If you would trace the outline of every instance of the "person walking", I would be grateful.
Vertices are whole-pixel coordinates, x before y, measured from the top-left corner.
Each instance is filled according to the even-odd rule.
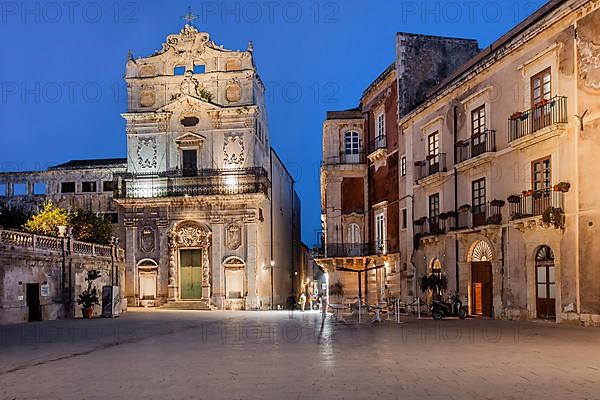
[[[303,311],[305,310],[306,300],[306,295],[303,293],[302,293],[299,298],[299,302],[301,307],[302,312]]]

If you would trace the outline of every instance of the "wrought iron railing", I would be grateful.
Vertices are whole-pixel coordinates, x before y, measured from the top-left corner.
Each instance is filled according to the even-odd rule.
[[[494,204],[494,202],[474,206],[466,210],[460,210],[453,216],[449,217],[450,225],[450,230],[454,230],[471,229],[487,225],[498,225],[502,224],[502,209],[503,205]]]
[[[520,195],[512,197],[514,199],[509,199],[509,205],[510,219],[515,220],[542,215],[547,210],[551,208],[559,209],[564,211],[564,193],[560,191],[554,191],[552,187],[547,189],[537,190],[538,191],[529,190],[524,192]]]
[[[529,110],[522,112],[517,112],[510,117],[508,122],[509,136],[509,141],[513,141],[540,130],[553,124],[564,123],[568,123],[567,110],[567,97],[561,96],[556,96],[551,99],[542,101]]]
[[[486,130],[483,132],[473,136],[467,140],[457,143],[457,159],[458,163],[465,161],[478,156],[482,154],[496,151],[495,130]]]
[[[348,154],[345,152],[340,152],[339,156],[333,156],[329,157],[322,162],[322,165],[333,165],[356,164],[366,164],[366,156],[364,151],[360,151],[357,153]]]
[[[172,197],[218,195],[231,195],[261,193],[267,194],[270,186],[267,173],[263,168],[231,169],[201,169],[193,171],[189,170],[173,170],[150,174],[137,174],[125,173],[116,176],[115,192],[114,197],[118,199],[126,199]]]
[[[369,243],[329,243],[313,248],[313,256],[319,258],[346,257],[362,257],[372,255],[377,255],[386,254],[389,249],[389,241],[380,241]]]
[[[426,160],[420,161],[415,163],[416,175],[417,181],[440,172],[446,172],[446,153],[438,153],[440,154],[428,156]]]
[[[368,153],[370,154],[376,151],[376,150],[388,148],[387,147],[386,135],[380,135],[376,137],[375,138],[375,139],[369,142],[368,149]]]

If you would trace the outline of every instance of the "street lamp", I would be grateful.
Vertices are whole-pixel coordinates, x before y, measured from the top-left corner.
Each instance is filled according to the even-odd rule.
[[[276,261],[272,260],[270,262],[271,272],[270,270],[271,284],[271,309],[274,310],[274,272],[275,262]]]
[[[115,259],[117,255],[116,253],[119,245],[120,241],[118,237],[113,236],[110,241],[111,247],[111,286],[118,286],[119,284],[118,267],[118,263],[116,269],[115,268]]]

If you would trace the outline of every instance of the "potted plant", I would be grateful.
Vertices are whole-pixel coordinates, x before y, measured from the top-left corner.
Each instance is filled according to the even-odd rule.
[[[77,302],[82,308],[83,318],[88,319],[93,315],[93,307],[100,304],[98,290],[93,285],[94,281],[101,277],[100,271],[96,270],[89,270],[85,279],[87,286],[85,290],[80,293],[78,297]]]
[[[472,207],[468,204],[464,204],[460,206],[459,209],[460,212],[468,212],[471,208]]]
[[[510,118],[512,120],[516,120],[520,118],[523,114],[522,112],[518,111],[514,113],[513,113]]]
[[[341,299],[344,295],[344,287],[343,283],[338,280],[337,282],[332,285],[330,285],[329,291],[329,295],[331,296],[335,296],[339,304]]]
[[[517,195],[513,195],[515,194],[511,195],[507,198],[507,201],[512,204],[516,204],[520,202],[520,197]]]
[[[440,214],[439,214],[438,218],[441,220],[447,220],[448,218],[448,213],[442,213]]]
[[[423,275],[419,280],[419,285],[421,289],[424,293],[429,291],[437,295],[442,295],[446,291],[448,283],[448,279],[445,275],[439,274],[432,274],[428,275]]]
[[[533,192],[533,190],[526,190],[522,192],[523,196],[527,197],[532,196]]]
[[[454,218],[458,216],[458,213],[455,211],[449,211],[446,213],[449,218]]]
[[[554,207],[550,206],[551,207],[546,208],[542,214],[542,222],[547,225],[552,225],[558,229],[562,228],[564,224],[563,212],[561,208]]]
[[[569,191],[571,186],[570,183],[561,181],[556,185],[554,187],[554,191],[562,192],[565,193]]]
[[[505,201],[503,200],[495,199],[490,202],[490,203],[491,206],[496,207],[503,207],[505,205]]]
[[[424,223],[425,222],[421,219],[417,219],[419,220],[415,220],[414,223],[417,226],[422,226]]]

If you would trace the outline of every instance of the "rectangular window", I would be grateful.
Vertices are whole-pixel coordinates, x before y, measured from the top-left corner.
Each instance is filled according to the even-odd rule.
[[[46,193],[47,188],[46,183],[42,182],[37,182],[39,183],[34,183],[34,195],[45,195]]]
[[[406,229],[407,227],[407,209],[405,208],[403,208],[401,214],[401,229]]]
[[[75,193],[75,182],[62,182],[61,185],[61,193]]]
[[[473,214],[485,213],[486,195],[486,183],[485,178],[481,178],[472,182],[472,210]]]
[[[7,185],[4,183],[0,183],[0,197],[8,196],[7,195]]]
[[[471,115],[472,131],[472,136],[476,137],[477,136],[484,133],[486,127],[485,114],[485,105],[483,105],[472,111]]]
[[[531,79],[531,95],[532,105],[536,106],[542,99],[549,100],[551,97],[551,69],[549,68],[535,75]]]
[[[439,193],[435,193],[437,194],[430,195],[429,198],[429,216],[432,221],[436,220],[440,213],[440,198]]]
[[[551,187],[551,159],[549,156],[542,159],[537,160],[532,162],[532,190],[537,191],[548,189]]]
[[[87,193],[92,193],[96,192],[96,182],[90,181],[86,181],[88,182],[82,182],[82,192]]]
[[[173,71],[175,76],[182,76],[184,75],[186,71],[186,67],[184,66],[176,66]]]
[[[25,183],[15,183],[13,186],[13,195],[16,196],[27,196],[28,194],[27,188],[27,184]]]
[[[197,176],[197,150],[183,150],[182,153],[183,164],[182,167],[184,176]]]
[[[406,176],[406,156],[402,156],[401,159],[401,163],[400,168],[401,176]]]
[[[352,154],[355,155],[359,154],[359,150],[360,146],[359,141],[359,134],[356,132],[347,132],[345,135],[345,154],[348,155]]]
[[[106,213],[103,215],[106,220],[111,222],[113,224],[117,224],[118,222],[118,213],[114,212],[116,213]]]
[[[428,160],[430,168],[430,173],[434,173],[439,171],[440,155],[439,133],[440,132],[436,131],[428,136],[428,146],[427,150]]]
[[[194,65],[193,73],[196,74],[204,74],[205,72],[205,65]]]
[[[385,134],[385,120],[384,113],[382,113],[377,116],[377,123],[376,130],[378,139],[379,138],[383,137]]]
[[[114,181],[104,181],[103,184],[103,192],[112,192],[114,189]]]
[[[385,223],[385,215],[382,213],[376,215],[375,220],[375,241],[376,249],[375,249],[377,253],[386,253],[385,242],[386,238]]]

